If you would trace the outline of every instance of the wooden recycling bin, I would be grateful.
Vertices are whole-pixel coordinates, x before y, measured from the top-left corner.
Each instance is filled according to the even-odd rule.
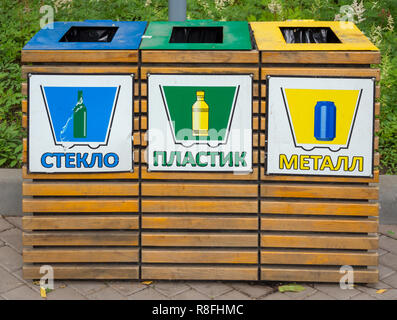
[[[258,280],[258,207],[259,149],[261,141],[258,132],[260,124],[258,52],[251,41],[248,22],[187,21],[185,22],[151,22],[146,31],[140,47],[141,53],[141,141],[146,141],[141,156],[142,262],[142,279],[239,280]],[[148,111],[153,110],[155,106],[148,105],[148,77],[155,75],[182,75],[228,75],[250,74],[253,79],[252,123],[253,129],[253,171],[245,174],[234,174],[230,172],[192,172],[188,169],[184,172],[149,171],[147,163],[147,145]],[[186,108],[191,108],[193,101],[189,99],[186,103]],[[251,107],[250,103],[245,106],[247,113]],[[217,32],[221,32],[220,41],[217,40]]]
[[[339,282],[344,273],[340,273],[340,268],[345,265],[353,267],[355,282],[378,282],[378,276],[378,192],[379,170],[378,137],[373,138],[373,174],[366,177],[352,177],[269,174],[269,162],[261,162],[259,191],[260,195],[260,280],[267,280],[330,282]],[[324,81],[320,78],[374,78],[376,82],[375,97],[379,98],[379,70],[371,65],[380,63],[380,52],[351,22],[301,21],[288,21],[284,22],[250,22],[260,54],[260,68],[261,98],[260,123],[267,121],[267,125],[260,128],[260,134],[266,136],[266,156],[270,158],[268,130],[271,120],[266,112],[265,104],[268,92],[267,83],[278,77],[313,77],[314,82]],[[328,33],[323,40],[305,40],[305,31],[316,32],[320,29]],[[368,130],[379,131],[379,120],[374,118],[374,122],[368,124]],[[373,105],[375,116],[379,116],[380,108],[379,102],[374,101]],[[269,98],[271,107],[276,106],[271,94]],[[371,145],[371,141],[363,140],[362,143]]]
[[[29,170],[29,146],[31,142],[28,138],[23,140],[23,230],[23,276],[27,279],[41,279],[40,269],[41,265],[52,265],[55,279],[138,279],[139,243],[139,157],[135,157],[135,167],[133,172],[107,173],[34,173]],[[139,113],[138,58],[138,48],[147,22],[85,21],[87,22],[55,22],[53,29],[41,29],[22,50],[22,75],[27,82],[23,83],[23,95],[34,94],[28,91],[28,79],[30,74],[77,74],[90,76],[96,74],[116,75],[121,74],[134,74],[135,82],[135,112]],[[23,120],[23,127],[29,131],[30,108],[26,100],[22,102]],[[92,116],[96,111],[91,109],[87,113]],[[138,121],[135,121],[135,128],[139,130]]]

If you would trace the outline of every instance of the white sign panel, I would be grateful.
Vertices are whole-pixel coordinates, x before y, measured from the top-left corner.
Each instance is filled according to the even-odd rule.
[[[207,171],[252,172],[252,77],[248,75],[152,75],[148,76],[148,113],[149,121],[148,152],[147,157],[150,171]]]
[[[361,78],[292,77],[268,76],[267,112],[268,116],[267,174],[312,175],[343,176],[360,176],[371,177],[373,173],[373,153],[374,97],[375,79]]]
[[[29,171],[46,173],[61,172],[124,172],[133,170],[132,147],[133,99],[133,75],[66,75],[32,74],[29,77],[29,151]]]

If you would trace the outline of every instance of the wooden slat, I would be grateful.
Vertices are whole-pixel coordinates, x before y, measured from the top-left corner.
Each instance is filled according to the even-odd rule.
[[[54,62],[59,63],[71,62],[82,63],[108,63],[112,62],[127,63],[138,63],[138,50],[52,50],[22,50],[21,61],[25,63],[39,62],[48,63]]]
[[[59,232],[41,231],[39,232],[23,233],[23,245],[26,246],[138,246],[138,232],[126,232],[105,231],[71,232],[73,231],[65,232]]]
[[[375,89],[375,98],[378,99],[380,98],[381,94],[381,88],[378,84]]]
[[[374,155],[374,166],[379,166],[380,164],[380,154],[377,152],[375,152]]]
[[[308,64],[380,64],[380,52],[376,51],[337,51],[339,52],[331,51],[261,51],[262,60],[262,64],[271,63],[287,63],[293,64],[297,63]]]
[[[284,218],[276,217],[261,216],[261,230],[266,231],[291,231],[334,232],[357,233],[378,233],[378,219],[358,219],[346,218],[342,219],[320,218],[311,218],[301,217],[297,218],[283,217]]]
[[[221,212],[230,213],[257,213],[257,200],[192,200],[186,201],[186,199],[182,200],[154,200],[142,199],[142,212],[210,212],[208,213],[216,212],[223,213]]]
[[[82,183],[66,182],[28,182],[24,181],[22,189],[22,194],[28,196],[138,196],[139,192],[139,187],[138,182],[133,183],[127,182],[86,182]]]
[[[169,196],[192,197],[257,197],[258,193],[257,185],[251,184],[233,184],[195,183],[142,183],[142,196]]]
[[[166,232],[168,233],[160,232],[145,232],[147,231],[141,233],[142,246],[167,246],[190,247],[257,247],[258,243],[258,235],[255,233],[202,233],[184,232],[176,233]]]
[[[248,250],[250,251],[226,250],[210,250],[206,249],[194,250],[191,249],[187,250],[173,250],[143,249],[142,252],[142,263],[208,263],[241,264],[253,264],[258,263],[258,253],[256,249]]]
[[[258,280],[258,270],[256,266],[238,267],[221,266],[217,267],[213,266],[173,266],[172,268],[165,266],[150,266],[142,265],[142,279],[147,280],[158,280],[162,279],[169,280],[253,280]]]
[[[41,180],[39,179],[48,180],[54,180],[52,179],[61,180],[94,180],[121,179],[138,179],[138,174],[139,168],[138,166],[134,167],[134,172],[114,173],[54,173],[28,173],[27,167],[23,165],[22,170],[22,175],[23,179],[30,179]]]
[[[85,265],[81,264],[75,265],[68,265],[54,264],[53,267],[55,279],[94,279],[98,280],[117,279],[138,279],[139,271],[139,267],[136,265],[107,265],[89,264]],[[40,273],[40,265],[28,265],[23,265],[23,275],[24,279],[39,279],[44,275]]]
[[[262,247],[273,248],[310,248],[333,249],[361,249],[374,250],[378,249],[378,236],[342,235],[344,234],[332,235],[302,234],[284,234],[262,233],[260,241]]]
[[[67,249],[63,248],[51,249],[46,248],[38,249],[39,248],[31,249],[25,249],[23,251],[23,257],[24,263],[88,263],[131,262],[138,262],[138,248],[125,248],[121,249],[117,248],[107,249],[102,248],[100,249],[95,248],[85,249],[79,248]]]
[[[27,104],[27,100],[22,100],[22,113],[27,113],[28,108]]]
[[[271,67],[262,67],[262,72],[261,79],[265,81],[267,75],[304,76],[338,76],[361,77],[374,77],[378,82],[380,79],[380,69],[346,68],[335,68],[331,67],[327,68],[324,67],[320,68],[294,67],[283,68]]]
[[[379,188],[375,187],[351,185],[335,185],[313,184],[280,184],[269,183],[265,184],[261,184],[261,196],[266,197],[300,198],[320,198],[343,199],[378,199]]]
[[[142,63],[213,63],[259,63],[259,52],[254,50],[248,51],[212,51],[184,50],[180,51],[172,50],[141,50],[142,59]]]
[[[193,172],[171,172],[148,172],[146,168],[142,166],[142,179],[161,180],[223,180],[257,180],[258,174],[258,168],[254,167],[252,173],[243,174],[225,173],[213,172],[215,173]]]
[[[375,119],[374,123],[375,122],[374,128],[375,132],[379,132],[380,128],[380,121],[379,119]]]
[[[265,170],[261,167],[261,181],[294,181],[299,182],[297,181],[318,182],[339,182],[362,183],[379,183],[379,170],[374,170],[374,175],[372,178],[352,177],[338,177],[316,176],[304,176],[282,175],[265,175]]]
[[[153,216],[145,214],[142,217],[142,229],[190,229],[194,230],[198,229],[207,230],[258,230],[258,221],[257,217],[225,216],[189,216],[185,215],[181,216],[163,215],[157,215]]]
[[[377,150],[379,149],[379,138],[380,137],[376,136],[374,138],[374,149]]]
[[[262,249],[260,253],[261,255],[261,264],[278,264],[305,265],[333,265],[370,266],[376,266],[378,263],[378,253],[347,251],[339,251],[327,252],[316,250],[309,251],[295,250],[266,250]]]
[[[381,103],[377,102],[375,104],[375,113],[374,111],[375,115],[375,116],[379,116],[380,114],[380,104]]]
[[[81,230],[94,229],[98,230],[107,229],[113,229],[126,230],[130,229],[134,230],[139,228],[139,219],[138,215],[121,216],[117,215],[107,216],[100,215],[90,216],[66,216],[59,215],[55,216],[24,216],[22,219],[22,225],[24,230]]]
[[[100,65],[40,65],[30,66],[24,65],[26,66],[22,66],[22,77],[26,78],[28,73],[49,73],[60,74],[69,73],[73,74],[86,73],[117,74],[121,73],[128,74],[135,74],[135,79],[137,76],[137,70],[138,70],[136,66],[126,65],[117,66],[117,65],[108,66]]]
[[[259,69],[254,67],[235,67],[231,65],[223,66],[190,66],[171,66],[167,67],[159,66],[142,66],[141,71],[141,79],[147,79],[147,73],[167,73],[176,74],[185,73],[218,74],[253,74],[253,79],[258,81],[259,75]]]
[[[23,208],[23,212],[138,212],[138,199],[111,199],[113,198],[105,199],[94,199],[96,198],[88,199],[65,198],[59,199],[32,199],[24,198],[22,206]]]
[[[147,100],[145,99],[141,99],[141,112],[143,113],[147,112],[148,108],[147,110]]]
[[[292,281],[321,282],[339,282],[344,273],[340,273],[340,268],[302,267],[279,267],[261,266],[261,280],[266,281],[285,281],[289,282]],[[354,283],[374,283],[378,282],[379,273],[377,269],[371,270],[366,270],[354,269]]]
[[[261,203],[261,213],[272,214],[292,214],[315,215],[335,215],[342,216],[340,215],[361,216],[378,216],[379,212],[379,203],[367,203],[336,201],[329,202],[315,201],[277,201],[263,200]]]
[[[27,129],[28,126],[27,122],[28,124],[28,119],[26,114],[23,114],[22,117],[22,128]]]

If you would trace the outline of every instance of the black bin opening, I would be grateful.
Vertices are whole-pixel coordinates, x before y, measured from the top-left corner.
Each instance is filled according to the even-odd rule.
[[[61,39],[60,42],[111,42],[114,36],[118,29],[118,27],[104,27],[98,26],[82,27],[78,27],[74,26],[69,29]]]
[[[280,27],[280,29],[287,44],[288,43],[341,43],[341,42],[332,30],[331,28],[327,27]]]
[[[173,28],[169,43],[223,43],[223,27],[173,27]]]

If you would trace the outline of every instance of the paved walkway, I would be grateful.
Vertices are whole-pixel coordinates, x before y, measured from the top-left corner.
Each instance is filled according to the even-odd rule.
[[[233,300],[237,299],[242,300],[281,300],[350,299],[355,300],[359,299],[372,300],[380,299],[397,300],[397,225],[380,225],[380,247],[379,251],[380,259],[380,281],[373,285],[356,285],[350,290],[341,290],[338,284],[318,284],[304,283],[305,290],[298,293],[291,292],[281,293],[277,290],[279,283],[269,282],[264,282],[260,284],[241,282],[168,281],[155,281],[151,283],[142,283],[135,281],[55,281],[55,289],[47,294],[47,300],[88,299],[93,300],[97,299],[104,300],[116,299],[143,300],[165,299],[192,300],[196,299],[209,300]],[[22,254],[21,217],[6,217],[0,216],[0,299],[41,299],[39,287],[31,281],[27,281],[22,278]]]

